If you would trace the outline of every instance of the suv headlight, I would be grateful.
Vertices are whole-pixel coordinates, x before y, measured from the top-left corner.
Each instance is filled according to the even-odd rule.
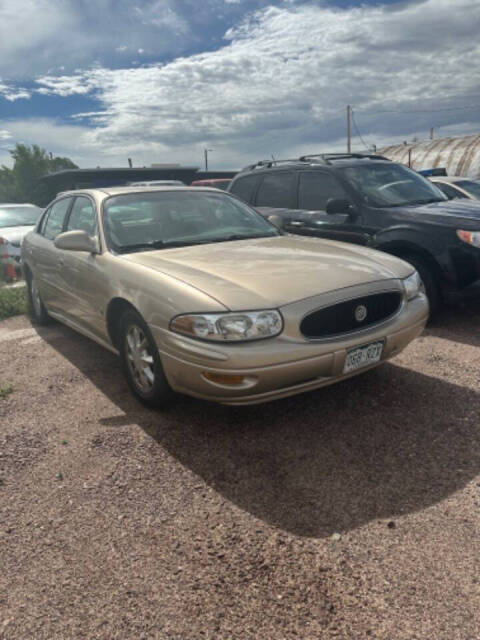
[[[275,336],[281,333],[283,326],[283,318],[277,310],[258,311],[234,313],[204,314],[190,314],[180,315],[172,319],[170,323],[170,330],[198,339],[226,342],[251,341]]]
[[[421,280],[419,275],[417,271],[416,271],[408,277],[403,280],[403,284],[408,300],[412,300],[419,295],[421,286]]]
[[[459,239],[473,246],[480,248],[480,232],[476,232],[461,230],[457,230],[456,232]]]

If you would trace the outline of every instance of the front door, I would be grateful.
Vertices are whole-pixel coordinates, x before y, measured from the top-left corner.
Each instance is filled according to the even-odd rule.
[[[367,230],[363,225],[361,215],[357,214],[327,214],[325,210],[328,200],[341,198],[352,201],[351,197],[345,190],[343,186],[332,173],[319,170],[313,171],[302,171],[298,173],[297,198],[297,210],[290,213],[286,226],[286,230],[303,235],[311,235],[341,241],[365,245],[369,244],[370,236]]]
[[[63,251],[65,277],[69,282],[70,304],[64,311],[67,318],[101,338],[105,338],[104,321],[102,310],[104,302],[107,297],[107,283],[101,267],[102,259],[101,255],[80,251]],[[76,197],[66,224],[66,231],[83,230],[91,237],[98,236],[98,221],[94,202],[84,195]]]

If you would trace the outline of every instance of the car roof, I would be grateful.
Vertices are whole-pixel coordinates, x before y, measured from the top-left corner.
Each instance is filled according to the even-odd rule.
[[[38,208],[42,208],[30,203],[0,203],[0,207],[23,207],[30,208],[28,207]]]
[[[478,182],[478,180],[473,178],[470,178],[462,176],[432,176],[430,179],[433,181],[443,182],[450,183],[460,182],[463,181]]]
[[[150,192],[155,193],[164,191],[171,192],[188,191],[192,193],[210,192],[218,195],[219,190],[211,187],[200,187],[180,186],[172,185],[144,187],[138,186],[124,185],[126,186],[105,187],[93,189],[80,189],[61,192],[61,197],[70,196],[89,195],[93,197],[97,197],[103,199],[108,196],[123,195],[133,193],[141,193]]]
[[[284,170],[289,168],[300,169],[319,169],[332,168],[335,166],[356,166],[359,164],[369,164],[372,162],[391,163],[391,160],[383,156],[372,154],[344,153],[325,153],[321,154],[309,154],[293,159],[275,159],[261,160],[251,165],[246,166],[233,179],[252,172],[256,172],[278,170]]]

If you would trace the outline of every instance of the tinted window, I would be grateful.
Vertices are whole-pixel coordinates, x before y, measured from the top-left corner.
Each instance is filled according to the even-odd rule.
[[[461,198],[467,198],[467,196],[450,185],[444,184],[446,183],[435,182],[436,186],[450,199]]]
[[[96,233],[96,219],[94,207],[89,199],[85,197],[76,197],[67,225],[67,230],[82,230],[89,234],[87,235],[94,236]]]
[[[247,202],[251,203],[253,199],[253,195],[256,183],[257,183],[257,176],[253,175],[240,178],[234,182],[230,190],[230,192],[234,194],[238,197]]]
[[[58,234],[62,232],[66,213],[71,202],[71,198],[65,198],[53,204],[48,214],[48,216],[42,230],[43,235],[50,240],[54,240]]]
[[[257,193],[256,202],[257,206],[272,207],[288,208],[292,206],[292,192],[294,177],[294,172],[273,172],[264,176]]]
[[[343,188],[333,176],[327,173],[317,171],[315,172],[301,172],[299,176],[298,199],[298,206],[300,209],[315,210],[325,210],[327,201],[332,198],[348,198],[347,194]]]

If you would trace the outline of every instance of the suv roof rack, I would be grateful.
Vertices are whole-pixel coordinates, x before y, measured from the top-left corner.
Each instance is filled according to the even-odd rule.
[[[312,159],[320,158],[329,165],[331,160],[336,160],[354,158],[361,159],[365,158],[369,159],[390,160],[383,156],[376,154],[350,153],[324,153],[320,154],[307,154],[300,157],[299,160],[306,161]]]
[[[363,159],[370,159],[385,160],[389,161],[389,159],[383,156],[376,154],[344,153],[323,153],[319,154],[309,154],[303,155],[298,158],[284,159],[274,159],[276,158],[262,160],[244,167],[241,172],[264,168],[270,168],[282,164],[320,163],[330,165],[332,160],[339,160],[352,158]]]

